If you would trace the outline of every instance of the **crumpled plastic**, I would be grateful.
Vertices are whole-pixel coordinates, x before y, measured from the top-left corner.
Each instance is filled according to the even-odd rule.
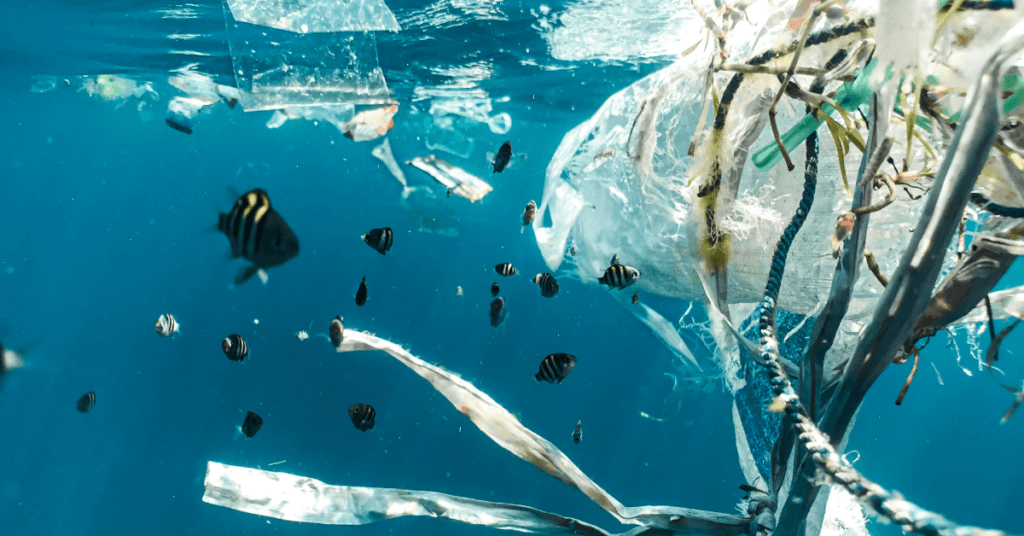
[[[150,82],[140,83],[130,78],[109,74],[102,74],[94,77],[88,77],[84,79],[82,84],[78,91],[84,91],[90,96],[99,98],[103,100],[117,103],[116,108],[120,108],[133,98],[142,99],[147,96],[159,101],[159,95]]]
[[[242,22],[233,17],[228,1],[224,0],[224,13],[236,85],[241,91],[240,103],[245,111],[276,109],[292,106],[313,106],[337,104],[358,104],[379,105],[388,104],[391,100],[378,60],[375,35],[370,32],[300,33]]]
[[[300,33],[391,31],[400,31],[401,27],[383,0],[225,0],[236,20],[257,25]]]

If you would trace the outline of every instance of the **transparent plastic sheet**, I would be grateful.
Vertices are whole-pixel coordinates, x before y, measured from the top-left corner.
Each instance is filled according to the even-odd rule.
[[[395,178],[402,186],[400,205],[409,217],[418,224],[418,231],[423,232],[434,233],[452,237],[459,235],[459,220],[451,204],[431,188],[424,186],[409,186],[405,176],[394,157],[387,137],[383,142],[372,150],[372,155],[382,161]]]
[[[279,128],[290,120],[306,120],[316,123],[322,121],[334,125],[343,135],[347,130],[347,125],[355,115],[355,106],[342,104],[343,105],[321,106],[287,107],[276,110],[267,123],[267,128]]]
[[[993,320],[1000,320],[1012,317],[1024,320],[1024,285],[990,293],[989,298],[991,303]],[[976,307],[968,314],[951,324],[952,326],[988,322],[988,316],[984,303]]]
[[[371,32],[299,33],[238,21],[233,16],[227,0],[223,0],[223,8],[236,83],[240,91],[240,103],[245,111],[277,109],[289,106],[312,106],[338,104],[388,104],[390,100],[386,83],[378,61],[375,35]]]
[[[677,507],[659,506],[626,507],[591,480],[561,451],[550,442],[528,429],[503,407],[470,383],[451,372],[423,361],[394,343],[380,339],[368,333],[347,330],[338,352],[373,350],[380,350],[393,357],[425,379],[483,432],[500,446],[552,476],[578,489],[621,522],[680,533],[698,533],[716,536],[738,536],[745,533],[749,519],[742,517]],[[259,489],[266,481],[256,480],[236,487],[229,482],[227,487],[235,489],[230,507],[244,511],[259,510],[266,499]],[[306,502],[295,504],[298,509],[288,515],[317,515],[321,507],[341,512],[359,513],[359,506],[343,499],[324,504]]]
[[[583,522],[523,506],[482,501],[435,492],[395,489],[328,485],[314,479],[283,473],[227,465],[210,461],[208,465],[205,480],[204,502],[252,514],[290,521],[334,525],[364,525],[404,516],[428,516],[495,528],[547,534],[579,534],[587,536],[610,536],[603,530]],[[622,536],[635,534],[644,528],[639,527]]]
[[[431,155],[424,157],[416,157],[407,163],[429,175],[436,181],[447,188],[453,193],[474,202],[481,199],[494,189],[487,182],[446,161]]]
[[[376,31],[400,31],[401,27],[383,0],[225,0],[236,20],[256,25],[299,33],[359,32]]]

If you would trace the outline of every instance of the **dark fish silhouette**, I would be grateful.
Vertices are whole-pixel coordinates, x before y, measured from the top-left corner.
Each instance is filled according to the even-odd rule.
[[[638,292],[637,293],[636,291],[632,297],[632,304],[638,304],[639,299]]]
[[[549,273],[538,274],[532,281],[540,287],[541,296],[549,298],[554,297],[557,293],[559,289],[559,286],[556,279]]]
[[[264,421],[262,417],[251,411],[247,411],[246,417],[239,430],[248,438],[252,438],[262,427]]]
[[[572,355],[564,353],[549,354],[540,365],[539,371],[535,376],[537,381],[545,381],[555,384],[560,384],[574,368],[576,363],[576,357]]]
[[[172,314],[162,314],[155,322],[155,328],[158,335],[165,337],[170,337],[179,331],[180,327]]]
[[[499,173],[503,171],[510,162],[512,155],[512,149],[510,141],[506,141],[499,149],[497,155],[495,155],[492,161],[493,169],[493,173]]]
[[[491,302],[489,311],[490,323],[491,327],[497,327],[502,324],[506,316],[506,307],[504,298],[498,297]]]
[[[343,319],[339,314],[331,323],[329,329],[329,335],[330,341],[336,349],[340,348],[342,344],[344,336],[344,328]]]
[[[231,334],[222,341],[222,350],[229,360],[242,362],[249,355],[249,351],[247,345],[242,337],[237,334]]]
[[[577,425],[576,425],[572,434],[572,439],[575,444],[579,444],[582,439],[582,425],[581,421],[578,421]]]
[[[284,220],[272,207],[267,193],[261,189],[255,189],[239,197],[228,214],[220,214],[217,229],[229,238],[232,258],[242,257],[252,263],[237,274],[234,283],[239,285],[247,281],[259,272],[262,280],[266,282],[265,269],[281,265],[299,254],[299,240]]]
[[[607,285],[611,288],[623,289],[635,283],[640,278],[640,272],[635,268],[619,264],[614,264],[607,268],[602,277],[598,279],[598,283]]]
[[[373,407],[367,404],[358,403],[353,405],[348,408],[349,415],[356,429],[364,432],[373,428],[375,424],[375,419],[376,413]]]
[[[370,246],[384,256],[391,248],[393,241],[393,232],[390,227],[372,229],[360,237]]]
[[[365,276],[363,276],[355,297],[355,301],[357,306],[361,306],[365,305],[367,298],[367,288],[365,280]]]
[[[492,296],[496,296],[499,294],[500,290],[499,285],[495,282],[494,282],[491,287],[490,289]]]
[[[495,270],[498,274],[506,277],[510,277],[516,275],[519,271],[510,263],[503,263],[495,266]]]
[[[77,410],[82,413],[87,413],[91,411],[95,405],[96,401],[96,396],[94,392],[88,392],[80,397],[77,402],[76,405]]]

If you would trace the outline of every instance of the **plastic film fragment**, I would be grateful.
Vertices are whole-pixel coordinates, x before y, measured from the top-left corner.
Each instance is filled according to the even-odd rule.
[[[401,27],[383,0],[225,0],[235,20],[242,22],[299,33],[352,32],[381,31],[400,31]]]
[[[407,163],[429,175],[436,181],[446,187],[453,193],[474,202],[481,199],[494,189],[485,181],[448,162],[433,155],[429,155],[425,157],[417,157]]]
[[[606,531],[583,522],[523,506],[495,503],[427,491],[328,485],[315,479],[288,474],[227,465],[209,461],[207,469],[203,502],[257,515],[290,521],[335,525],[364,525],[404,516],[426,516],[497,528],[548,534],[579,534],[587,536],[609,536]]]
[[[348,331],[338,351],[380,350],[395,358],[425,379],[483,432],[500,446],[534,465],[548,474],[580,490],[621,522],[687,533],[699,532],[704,534],[724,536],[737,536],[745,532],[748,520],[741,517],[684,508],[660,506],[626,507],[591,480],[562,452],[550,442],[527,428],[503,407],[470,383],[450,372],[425,362],[393,343],[362,332]]]

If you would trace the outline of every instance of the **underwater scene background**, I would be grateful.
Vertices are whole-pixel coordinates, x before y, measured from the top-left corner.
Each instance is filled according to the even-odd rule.
[[[394,0],[387,2],[404,31],[377,33],[377,58],[399,110],[387,139],[410,184],[432,188],[432,202],[403,209],[402,187],[371,152],[382,140],[354,143],[330,123],[294,120],[268,129],[272,111],[248,112],[216,102],[186,136],[163,123],[167,102],[175,93],[166,78],[185,65],[233,86],[220,3],[92,2],[9,3],[0,9],[0,103],[0,341],[23,356],[25,367],[5,373],[0,384],[0,533],[13,535],[170,534],[485,534],[495,529],[415,517],[349,527],[301,524],[249,515],[202,502],[207,461],[282,471],[343,485],[429,490],[497,502],[516,503],[589,521],[615,532],[626,531],[583,495],[502,450],[418,376],[380,352],[337,353],[319,334],[340,314],[347,329],[366,330],[466,378],[563,451],[600,485],[628,505],[661,504],[731,513],[742,495],[730,396],[720,383],[673,391],[680,360],[608,294],[616,291],[556,271],[561,287],[555,299],[542,298],[529,279],[547,270],[530,228],[521,233],[523,206],[542,195],[545,169],[565,133],[588,118],[615,92],[670,63],[693,39],[658,41],[656,35],[677,35],[695,15],[660,16],[657,9],[626,1]],[[941,333],[928,347],[904,404],[893,405],[909,366],[886,371],[864,401],[847,446],[862,474],[957,522],[1020,533],[1017,491],[1024,476],[1024,418],[998,424],[1012,398],[990,381],[961,332],[953,349]],[[302,243],[299,257],[269,271],[269,281],[230,285],[243,260],[229,260],[229,243],[214,227],[241,192],[263,187]],[[433,104],[487,101],[488,115],[509,114],[510,128],[501,134],[479,120],[460,122],[465,156],[428,150]],[[432,152],[490,183],[495,190],[476,204],[454,195],[403,162]],[[701,304],[640,293],[640,298],[678,326],[707,320]],[[79,88],[102,73],[153,85],[140,96],[106,99]],[[533,379],[543,357],[560,351],[578,356],[574,372],[559,385]],[[394,229],[394,248],[384,257],[362,243],[361,234],[385,225]],[[1024,334],[1016,330],[1002,344],[1001,361],[1016,382]],[[521,159],[501,174],[493,174],[486,155],[508,140]],[[233,332],[244,336],[251,353],[242,364],[225,359],[219,342]],[[509,316],[497,330],[488,324],[489,287],[498,282]],[[346,409],[357,402],[377,410],[376,427],[365,433],[353,428]],[[181,324],[180,336],[158,338],[151,323],[168,312]],[[262,415],[264,427],[250,440],[235,433],[248,410]],[[708,371],[715,363],[694,330],[680,333]],[[443,218],[446,233],[421,231],[421,211]],[[75,410],[75,401],[89,390],[96,393],[95,409],[85,415]],[[1019,264],[998,285],[1004,289],[1024,282]],[[868,521],[871,534],[898,534],[899,527]],[[492,267],[511,261],[521,274],[500,278]],[[353,296],[365,275],[369,301],[357,308]],[[584,439],[576,446],[570,435],[579,420]]]

